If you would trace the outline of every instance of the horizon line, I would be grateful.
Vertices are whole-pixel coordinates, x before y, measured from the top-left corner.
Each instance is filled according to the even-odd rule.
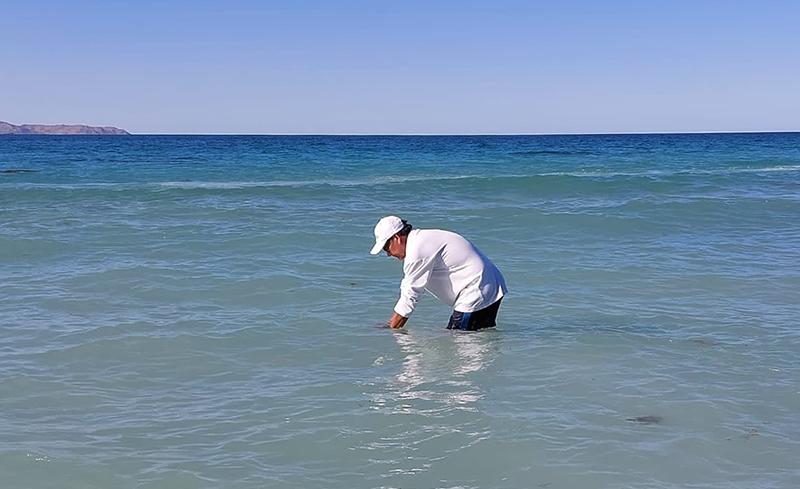
[[[800,129],[760,130],[745,131],[737,130],[725,131],[653,131],[631,132],[576,132],[550,133],[546,132],[538,133],[489,133],[373,133],[326,133],[322,132],[294,133],[289,132],[285,133],[228,133],[222,132],[218,133],[188,132],[184,133],[154,132],[131,132],[123,129],[128,134],[121,134],[51,133],[30,133],[16,134],[8,133],[0,134],[0,137],[5,136],[269,136],[302,137],[314,136],[329,137],[472,137],[495,136],[613,136],[636,135],[685,135],[740,134],[785,134],[800,133]]]
[[[787,133],[800,133],[800,129],[789,129],[785,130],[763,130],[741,131],[737,130],[727,131],[669,131],[617,132],[575,132],[553,133],[489,133],[407,133],[326,133],[322,132],[294,133],[289,132],[285,133],[203,133],[199,132],[195,133],[138,133],[129,132],[129,135],[146,136],[353,136],[360,137],[391,136],[404,137],[408,136],[423,137],[464,136],[592,136],[615,135],[679,135],[702,134],[764,134]]]

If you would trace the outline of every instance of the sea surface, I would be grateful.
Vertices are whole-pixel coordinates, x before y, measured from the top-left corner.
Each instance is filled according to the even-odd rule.
[[[233,136],[0,136],[0,489],[179,488],[800,488],[800,133],[755,134],[439,137]],[[462,334],[444,329],[450,310],[428,295],[401,332],[381,328],[396,301],[403,265],[392,258],[369,256],[374,223],[387,213],[401,215],[416,227],[453,229],[474,242],[503,272],[510,287],[495,331]]]

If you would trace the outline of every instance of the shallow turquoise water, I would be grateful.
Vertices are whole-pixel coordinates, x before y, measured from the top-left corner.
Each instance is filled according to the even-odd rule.
[[[12,488],[130,488],[395,487],[400,488],[793,487],[800,484],[800,320],[800,134],[477,137],[1,137],[0,149],[0,480]],[[417,226],[453,229],[473,240],[504,271],[511,293],[502,307],[498,331],[463,335],[443,329],[450,311],[428,296],[402,333],[374,327],[391,313],[402,273],[398,261],[368,255],[375,221],[389,212],[400,214]],[[630,421],[645,415],[660,422]]]

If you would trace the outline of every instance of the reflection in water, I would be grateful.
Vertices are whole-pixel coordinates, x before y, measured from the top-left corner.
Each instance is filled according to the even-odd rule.
[[[458,457],[460,451],[479,444],[491,436],[478,407],[485,395],[483,387],[495,384],[494,374],[488,370],[498,356],[500,336],[495,332],[467,333],[416,329],[391,332],[400,350],[402,365],[392,362],[392,372],[388,378],[383,377],[377,392],[370,394],[372,408],[382,414],[381,424],[383,428],[380,435],[354,448],[366,450],[365,454],[371,463],[384,464],[385,469],[380,477],[396,482],[381,486],[404,487],[411,485],[407,477],[416,477],[438,465],[440,470],[448,457]]]
[[[390,384],[390,396],[394,396],[400,403],[395,408],[403,413],[434,414],[450,409],[477,410],[475,403],[485,395],[472,378],[493,363],[499,348],[499,337],[494,331],[477,333],[447,333],[433,337],[427,336],[417,331],[403,331],[393,333],[403,355],[403,361],[401,369]]]
[[[423,366],[422,361],[422,350],[415,340],[414,336],[404,331],[393,334],[404,356],[402,369],[397,375],[396,380],[401,392],[411,390],[425,381],[425,377],[422,370]]]
[[[453,338],[456,348],[456,354],[459,360],[459,364],[455,371],[456,375],[462,375],[483,370],[489,366],[495,360],[498,349],[498,341],[499,337],[495,331],[486,331],[478,333],[454,333]]]

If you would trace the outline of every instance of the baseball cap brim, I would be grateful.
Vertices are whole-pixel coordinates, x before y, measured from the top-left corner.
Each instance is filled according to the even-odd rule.
[[[387,238],[386,240],[380,241],[376,241],[375,245],[373,247],[370,251],[371,256],[372,255],[376,255],[380,253],[388,240]]]

